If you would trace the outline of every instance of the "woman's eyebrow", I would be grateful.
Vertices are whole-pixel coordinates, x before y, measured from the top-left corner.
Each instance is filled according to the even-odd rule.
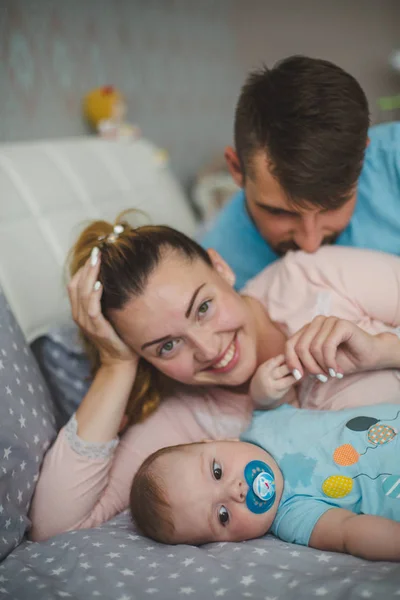
[[[191,311],[199,291],[207,284],[203,283],[196,289],[189,303],[188,308],[185,314],[185,318],[189,318]]]
[[[197,296],[200,291],[206,284],[207,283],[203,283],[195,290],[190,301],[187,309],[185,313],[185,318],[189,318],[192,309],[195,302]],[[148,347],[157,343],[159,343],[163,341],[166,341],[171,338],[171,335],[166,335],[161,338],[147,342],[141,346],[141,350],[143,350]]]

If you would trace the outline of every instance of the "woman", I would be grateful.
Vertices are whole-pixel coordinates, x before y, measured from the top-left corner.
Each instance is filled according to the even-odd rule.
[[[206,251],[182,234],[166,227],[141,227],[136,230],[124,222],[114,226],[102,221],[90,224],[73,247],[69,291],[73,317],[85,336],[95,365],[95,375],[92,386],[76,412],[46,456],[31,508],[32,538],[37,541],[68,529],[94,527],[128,507],[131,479],[142,461],[159,447],[211,438],[235,437],[246,427],[254,407],[248,391],[254,372],[262,373],[266,360],[284,353],[290,387],[298,379],[296,400],[302,407],[335,408],[397,400],[399,393],[400,342],[394,329],[400,324],[400,259],[389,255],[350,249],[325,247],[315,254],[291,253],[256,277],[240,295],[233,290],[234,274],[217,253]],[[127,419],[129,425],[119,441],[118,432]]]

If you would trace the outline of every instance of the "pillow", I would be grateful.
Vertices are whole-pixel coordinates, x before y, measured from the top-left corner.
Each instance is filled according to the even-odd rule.
[[[37,365],[4,295],[0,288],[0,562],[16,546],[20,543],[30,524],[27,514],[38,476],[41,463],[45,452],[54,438],[56,433],[52,402],[48,391]]]
[[[91,370],[89,360],[86,355],[79,337],[76,325],[72,322],[51,330],[47,335],[41,336],[31,343],[31,348],[50,391],[54,404],[57,429],[65,425],[69,419],[76,410],[90,387],[92,380]]]

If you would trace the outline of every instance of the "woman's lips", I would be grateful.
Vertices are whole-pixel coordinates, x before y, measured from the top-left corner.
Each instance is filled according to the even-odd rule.
[[[206,370],[216,373],[225,373],[233,369],[236,365],[238,361],[239,357],[239,346],[237,338],[237,335],[235,335],[234,339],[226,350],[222,358],[220,359]]]

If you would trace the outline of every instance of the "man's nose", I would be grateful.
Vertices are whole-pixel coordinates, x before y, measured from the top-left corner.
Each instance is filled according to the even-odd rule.
[[[237,479],[232,482],[230,492],[232,500],[241,503],[245,501],[248,489],[248,487],[246,483],[240,479]]]
[[[313,253],[321,246],[324,236],[320,223],[318,214],[311,213],[313,214],[306,214],[302,216],[294,235],[294,240],[299,248],[309,253]]]

